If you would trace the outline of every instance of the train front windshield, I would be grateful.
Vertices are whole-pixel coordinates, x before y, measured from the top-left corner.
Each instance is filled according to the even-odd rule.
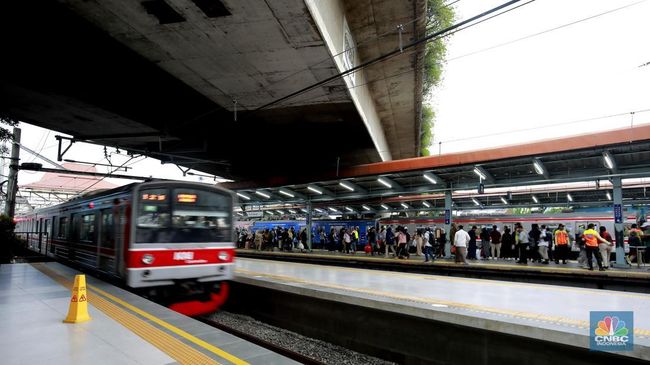
[[[232,198],[229,194],[190,188],[184,188],[179,187],[170,189],[162,188],[144,189],[139,192],[138,212],[135,243],[185,243],[208,242],[230,242],[232,238]]]

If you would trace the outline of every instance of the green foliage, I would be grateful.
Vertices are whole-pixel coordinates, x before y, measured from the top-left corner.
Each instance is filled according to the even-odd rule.
[[[438,38],[426,44],[426,48],[424,60],[424,68],[423,93],[425,100],[434,87],[438,86],[442,78],[442,74],[446,53],[446,38]],[[447,28],[453,24],[455,17],[453,8],[445,5],[443,0],[427,0],[427,34],[431,34]],[[427,105],[423,105],[421,118],[420,153],[421,157],[430,155],[429,148],[433,139],[432,130],[434,125],[435,113],[433,109]]]
[[[8,153],[8,148],[2,146],[1,143],[4,141],[10,141],[13,137],[13,132],[8,129],[3,127],[2,124],[8,125],[9,126],[14,127],[18,125],[18,121],[17,121],[12,118],[7,116],[0,112],[0,154],[4,154]]]
[[[513,215],[526,215],[531,214],[531,208],[523,207],[518,207],[514,208],[508,209],[508,214]]]
[[[10,262],[13,257],[13,253],[15,250],[17,244],[17,240],[14,234],[15,224],[12,218],[6,215],[0,215],[0,263],[6,263]]]

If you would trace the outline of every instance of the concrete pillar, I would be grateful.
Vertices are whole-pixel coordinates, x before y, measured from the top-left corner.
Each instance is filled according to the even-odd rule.
[[[452,193],[450,189],[445,192],[445,231],[448,236],[449,243],[445,247],[445,257],[451,257],[451,240],[450,233],[453,216],[452,211]]]
[[[307,248],[310,253],[312,250],[312,205],[310,200],[308,200],[306,207],[307,213],[306,218],[307,240]]]
[[[613,189],[613,199],[615,219],[614,230],[614,235],[616,242],[616,267],[625,267],[629,265],[625,262],[624,241],[624,226],[623,222],[622,195],[622,186],[621,177],[615,177],[612,179]],[[620,207],[620,224],[616,220],[616,213],[617,207]]]
[[[13,133],[13,142],[8,180],[7,191],[7,198],[5,208],[5,214],[13,218],[15,212],[16,197],[18,188],[18,178],[19,158],[21,134],[21,128],[14,128]]]

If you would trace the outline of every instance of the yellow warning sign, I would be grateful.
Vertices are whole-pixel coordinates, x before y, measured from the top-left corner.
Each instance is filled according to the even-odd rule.
[[[88,313],[87,303],[85,275],[76,275],[72,291],[72,295],[70,303],[68,315],[63,322],[68,323],[77,323],[87,321],[91,319]]]

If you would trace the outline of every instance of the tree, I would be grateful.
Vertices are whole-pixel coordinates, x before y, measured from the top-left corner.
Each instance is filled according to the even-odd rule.
[[[423,94],[425,99],[429,96],[433,88],[439,85],[442,78],[442,74],[446,53],[446,43],[447,37],[439,38],[427,43],[424,61],[424,67]],[[429,34],[445,29],[453,24],[455,17],[454,10],[450,7],[445,5],[443,0],[427,0],[427,29]],[[432,141],[432,129],[434,125],[435,113],[433,109],[427,105],[422,106],[421,124],[420,147],[420,156],[426,156],[430,154],[429,147]]]
[[[13,131],[3,127],[3,125],[7,125],[11,127],[15,127],[18,125],[18,121],[8,116],[3,113],[0,113],[0,155],[8,154],[9,148],[3,145],[2,142],[9,141],[13,140]]]

